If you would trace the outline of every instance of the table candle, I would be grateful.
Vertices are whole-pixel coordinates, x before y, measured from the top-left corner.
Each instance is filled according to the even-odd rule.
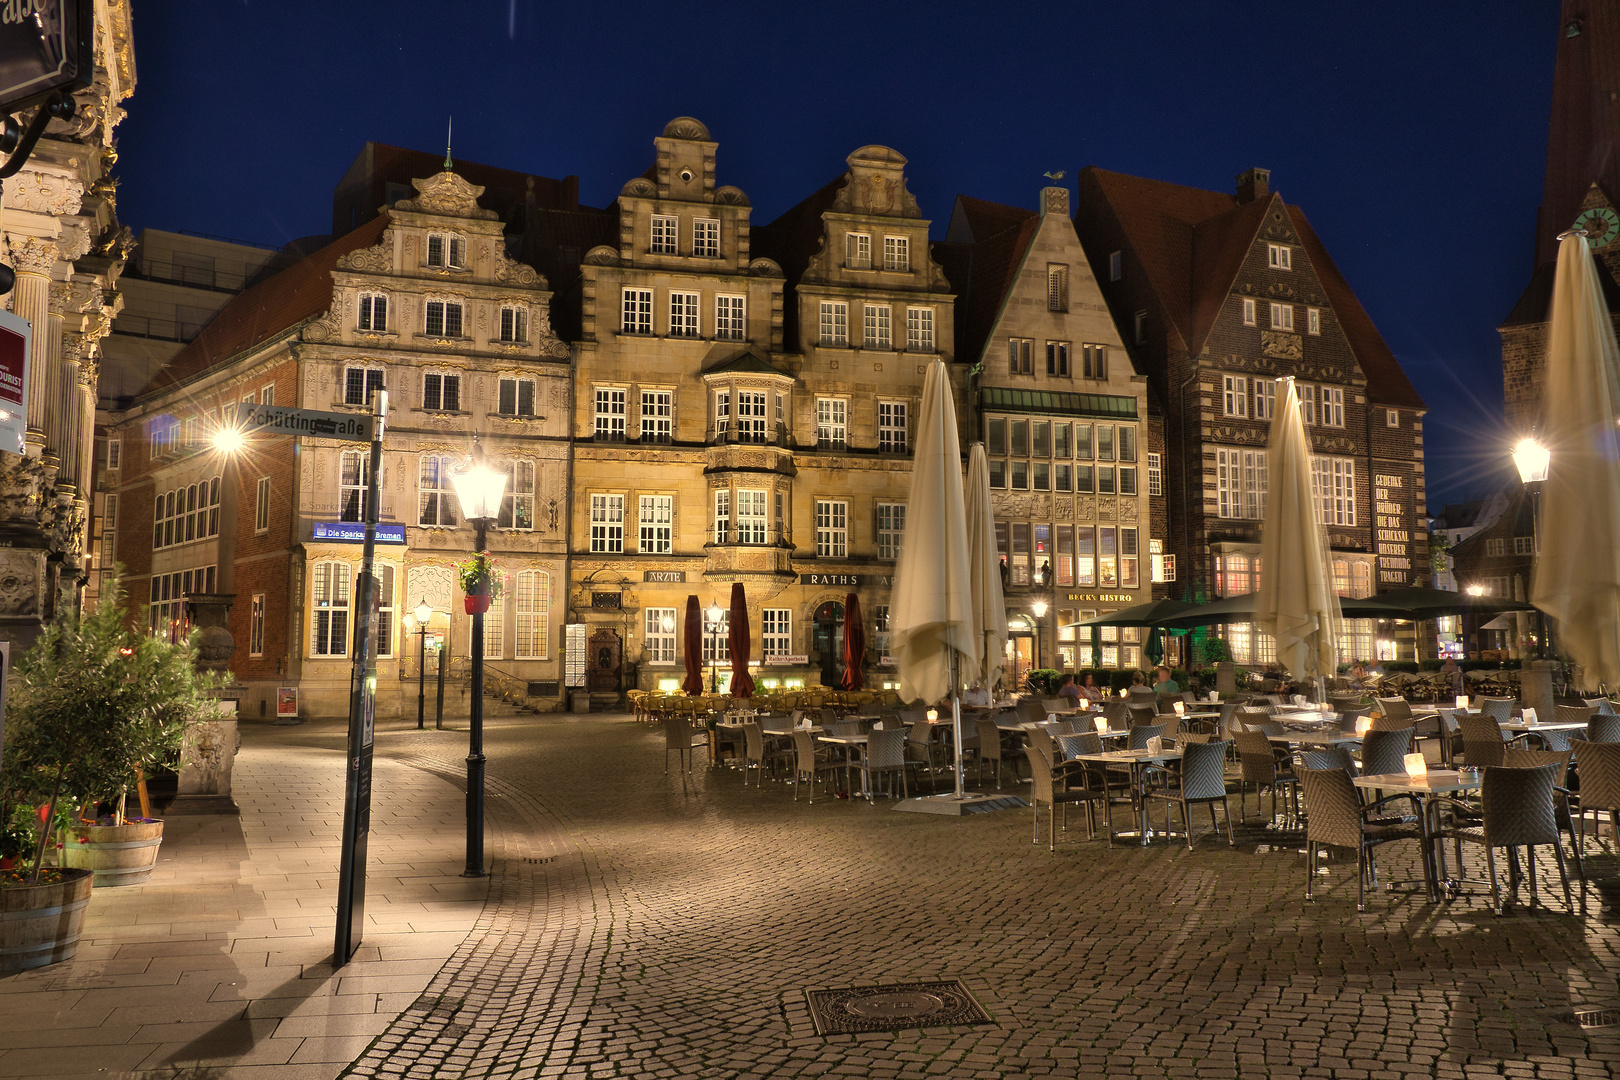
[[[1425,777],[1427,772],[1426,760],[1421,751],[1404,755],[1403,760],[1406,773],[1413,777]]]

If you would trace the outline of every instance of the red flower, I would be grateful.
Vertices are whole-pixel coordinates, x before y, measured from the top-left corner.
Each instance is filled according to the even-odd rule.
[[[47,825],[49,817],[49,804],[42,804],[37,807],[37,815],[41,825]]]

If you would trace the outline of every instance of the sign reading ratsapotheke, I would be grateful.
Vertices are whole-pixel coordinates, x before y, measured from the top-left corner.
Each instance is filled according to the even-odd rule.
[[[94,26],[94,0],[0,0],[0,111],[13,112],[37,102],[58,91],[69,92],[90,85],[94,68],[93,42]]]
[[[358,442],[372,442],[373,416],[367,415],[321,411],[243,403],[238,407],[237,424],[244,435],[260,432],[271,434],[300,435]]]

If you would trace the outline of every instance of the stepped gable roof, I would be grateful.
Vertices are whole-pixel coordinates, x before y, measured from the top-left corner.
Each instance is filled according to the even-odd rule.
[[[342,255],[376,245],[392,219],[386,212],[307,257],[232,298],[208,324],[140,391],[140,397],[178,385],[222,362],[332,308],[332,273]]]
[[[957,196],[950,229],[952,236],[970,236],[972,246],[962,245],[947,262],[947,275],[957,291],[957,356],[972,363],[982,359],[986,343],[1041,223],[1038,212],[961,195]]]

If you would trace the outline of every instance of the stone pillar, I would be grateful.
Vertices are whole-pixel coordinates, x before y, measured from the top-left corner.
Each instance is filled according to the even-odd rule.
[[[87,490],[78,486],[79,468],[83,455],[80,443],[82,419],[79,405],[81,377],[80,352],[83,346],[81,341],[71,340],[64,342],[64,335],[57,331],[53,335],[56,357],[53,366],[56,372],[54,392],[56,403],[53,414],[47,417],[46,446],[56,452],[59,460],[58,485],[72,488],[77,495],[87,495]],[[59,327],[61,315],[51,315],[49,322]]]
[[[187,726],[181,754],[177,795],[164,812],[166,817],[202,814],[240,814],[239,808],[232,797],[231,786],[234,758],[239,740],[236,702],[220,702],[220,714],[217,720],[197,721]]]
[[[79,368],[79,380],[77,401],[80,447],[80,455],[76,489],[88,507],[93,494],[94,480],[94,418],[97,396],[98,363],[82,359]]]
[[[1539,720],[1551,721],[1555,716],[1555,700],[1553,690],[1553,674],[1556,668],[1556,662],[1537,659],[1521,670],[1520,704],[1534,709]]]
[[[50,357],[53,351],[50,341],[50,274],[58,260],[55,242],[41,237],[11,237],[11,248],[16,276],[12,307],[13,313],[30,321],[33,328],[27,389],[27,440],[31,446],[46,446],[47,416],[52,410],[55,381],[51,378]]]

